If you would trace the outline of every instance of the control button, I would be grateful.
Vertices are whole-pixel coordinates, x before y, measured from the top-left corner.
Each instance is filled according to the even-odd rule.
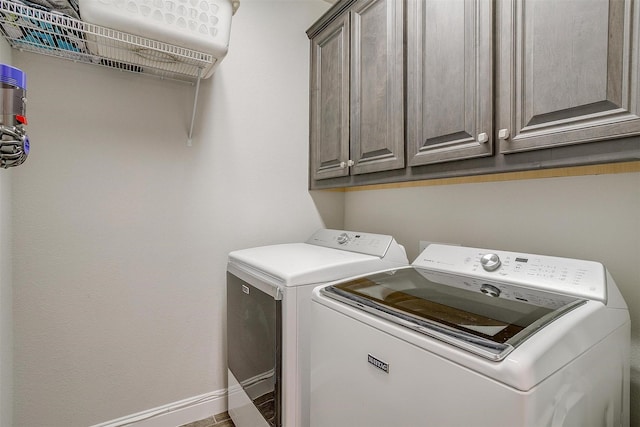
[[[349,236],[345,233],[341,233],[337,238],[338,243],[342,245],[343,244],[347,243],[349,240]]]
[[[480,289],[481,292],[486,295],[492,297],[499,297],[500,293],[501,293],[500,289],[494,286],[487,284],[483,284]]]
[[[486,254],[484,255],[483,255],[480,261],[483,268],[487,271],[493,271],[499,268],[501,264],[501,262],[497,254]]]

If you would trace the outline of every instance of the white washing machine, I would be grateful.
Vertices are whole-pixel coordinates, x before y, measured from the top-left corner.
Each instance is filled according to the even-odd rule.
[[[409,264],[403,247],[390,236],[367,233],[321,229],[303,243],[273,245],[234,251],[229,254],[227,273],[227,318],[229,413],[236,427],[282,426],[287,427],[305,427],[309,425],[309,331],[311,294],[313,287],[343,278],[387,268],[395,268]]]
[[[312,295],[311,362],[311,427],[408,427],[425,426],[452,427],[629,426],[630,320],[627,307],[612,277],[600,263],[587,261],[435,244],[427,247],[411,266],[362,275],[317,288]]]

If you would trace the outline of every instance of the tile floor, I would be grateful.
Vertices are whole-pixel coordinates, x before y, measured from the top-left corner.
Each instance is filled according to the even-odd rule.
[[[235,427],[235,426],[228,413],[225,412],[220,414],[215,415],[202,420],[197,421],[180,426],[181,427]]]

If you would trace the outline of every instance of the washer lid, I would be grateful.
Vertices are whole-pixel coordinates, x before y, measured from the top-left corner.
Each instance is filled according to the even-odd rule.
[[[392,271],[382,272],[348,280],[324,288],[319,292],[328,297],[333,298],[375,315],[494,361],[502,360],[514,349],[555,319],[585,303],[584,299],[487,281],[472,277],[459,276],[415,267],[407,267]]]
[[[255,276],[271,279],[274,284],[286,286],[294,286],[327,282],[382,269],[389,265],[382,257],[323,247],[305,243],[292,243],[259,247],[234,251],[229,254],[229,262],[244,271]]]
[[[409,265],[404,248],[395,241],[392,236],[368,233],[328,229],[319,229],[304,243],[294,243],[265,246],[234,251],[229,254],[229,265],[267,281],[272,284],[282,286],[293,286],[322,283],[389,268]]]

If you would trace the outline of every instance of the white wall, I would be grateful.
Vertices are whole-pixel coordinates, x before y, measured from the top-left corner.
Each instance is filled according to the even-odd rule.
[[[0,170],[0,427],[12,427],[13,409],[13,341],[12,294],[12,279],[11,216],[11,177],[13,169]],[[12,55],[8,43],[0,37],[0,63],[12,65]]]
[[[419,240],[462,244],[468,246],[527,252],[599,261],[607,266],[617,283],[630,309],[632,328],[632,426],[640,426],[640,173],[574,177],[487,183],[478,183],[398,189],[347,192],[345,202],[345,228],[392,234],[407,248],[409,259],[413,260],[418,255]]]
[[[304,31],[329,7],[325,2],[243,2],[233,22],[230,52],[214,76],[202,84],[193,147],[186,146],[194,87],[25,53],[15,53],[16,64],[29,73],[29,131],[33,147],[29,159],[14,175],[15,303],[15,427],[48,426],[84,426],[113,419],[226,387],[225,308],[225,262],[230,249],[305,239],[319,226],[342,227],[344,195],[333,193],[308,194],[307,187],[309,43]]]

